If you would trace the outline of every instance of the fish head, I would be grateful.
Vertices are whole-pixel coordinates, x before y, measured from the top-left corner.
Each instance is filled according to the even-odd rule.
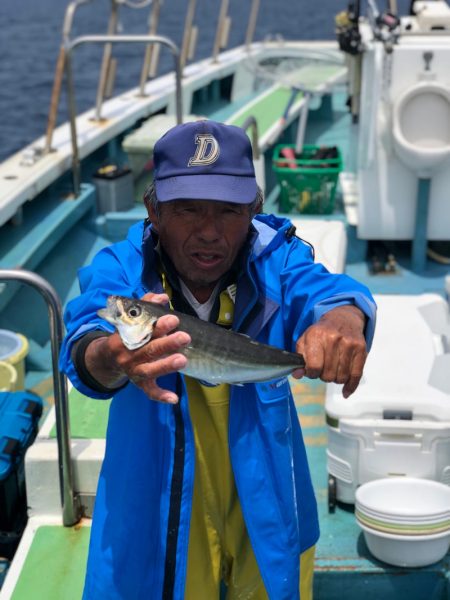
[[[107,302],[107,307],[96,312],[99,316],[115,326],[125,346],[130,350],[136,349],[146,344],[151,339],[154,327],[157,320],[156,316],[152,315],[145,309],[145,305],[140,301],[135,299],[118,296],[109,296]]]

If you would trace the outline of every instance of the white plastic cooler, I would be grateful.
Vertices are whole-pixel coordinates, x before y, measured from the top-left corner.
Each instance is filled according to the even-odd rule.
[[[378,306],[378,320],[374,343],[367,361],[363,379],[357,391],[348,400],[342,397],[342,385],[328,384],[325,409],[328,427],[327,469],[330,476],[330,490],[338,501],[354,503],[356,486],[378,478],[401,475],[436,480],[450,485],[450,336],[449,309],[445,300],[437,294],[424,294],[419,296],[379,296],[375,298]]]

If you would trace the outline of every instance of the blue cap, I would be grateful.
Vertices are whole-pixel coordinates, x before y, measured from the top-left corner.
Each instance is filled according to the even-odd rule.
[[[175,126],[159,139],[154,148],[154,182],[158,201],[163,202],[179,199],[209,200],[222,201],[243,204],[248,204],[254,201],[257,191],[251,143],[246,133],[241,128],[209,120],[201,120]]]

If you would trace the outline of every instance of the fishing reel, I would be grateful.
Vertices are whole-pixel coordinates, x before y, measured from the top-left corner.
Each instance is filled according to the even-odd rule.
[[[368,17],[373,33],[375,39],[380,41],[383,43],[385,51],[389,54],[393,52],[394,46],[398,40],[399,34],[400,18],[395,14],[389,10],[382,12],[379,11],[375,0],[368,0]]]
[[[363,51],[357,18],[355,21],[355,14],[350,9],[347,11],[343,11],[337,14],[335,18],[337,40],[341,51],[354,56],[359,54]]]

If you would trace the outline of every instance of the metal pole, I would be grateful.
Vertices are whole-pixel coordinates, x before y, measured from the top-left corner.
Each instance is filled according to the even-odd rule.
[[[388,0],[388,6],[389,12],[390,12],[395,15],[399,14],[398,13],[397,0]]]
[[[46,140],[44,149],[44,153],[49,153],[51,149],[53,134],[56,125],[56,121],[60,97],[61,88],[65,65],[65,47],[63,42],[60,50],[55,71],[55,76],[52,91],[46,134]],[[69,38],[76,9],[81,5],[92,0],[77,0],[69,4],[66,10],[63,27],[63,41],[67,41]]]
[[[219,53],[221,46],[221,42],[223,33],[223,29],[228,10],[229,0],[222,0],[219,17],[218,23],[212,56],[213,62],[217,62],[217,57]]]
[[[112,43],[106,43],[104,47],[103,56],[100,73],[99,81],[96,98],[95,121],[101,121],[101,109],[107,85],[110,69],[112,57]],[[108,26],[108,35],[112,35],[116,33],[118,20],[118,8],[116,0],[112,0],[112,8]]]
[[[427,236],[430,192],[431,184],[431,178],[419,177],[418,184],[416,214],[414,233],[412,244],[412,267],[415,272],[422,272],[426,266],[427,252]]]
[[[140,87],[140,95],[144,97],[145,87],[146,81],[147,81],[152,63],[153,53],[155,49],[153,45],[148,45],[146,48],[144,62],[143,67],[141,72]],[[159,20],[160,11],[161,5],[161,0],[153,0],[153,7],[150,19],[149,35],[156,35],[157,28]]]
[[[50,108],[47,125],[46,136],[46,140],[44,150],[45,154],[51,152],[51,145],[56,122],[58,108],[60,97],[61,88],[65,65],[65,50],[64,46],[61,46],[57,62],[50,104]]]
[[[259,10],[260,4],[260,0],[253,0],[246,34],[245,43],[247,49],[251,43],[252,43],[256,26],[256,22]]]
[[[170,50],[174,58],[175,74],[175,104],[177,124],[182,124],[182,90],[181,86],[182,72],[180,61],[180,55],[178,47],[168,38],[162,36],[144,35],[88,35],[76,38],[71,41],[67,41],[65,46],[66,62],[66,69],[70,125],[72,141],[72,162],[74,193],[78,196],[80,189],[80,169],[77,139],[76,122],[75,94],[73,82],[71,57],[73,50],[80,45],[87,43],[134,43],[159,44],[167,46]]]
[[[295,151],[297,154],[301,154],[303,151],[303,147],[305,136],[306,127],[309,110],[309,106],[311,97],[311,92],[304,92],[304,103],[301,109],[300,117],[299,119]]]
[[[258,126],[255,116],[249,115],[242,124],[241,127],[244,131],[251,127],[252,131],[252,142],[253,156],[254,160],[258,160],[260,156],[259,143]]]
[[[193,21],[195,12],[196,4],[196,0],[190,0],[186,17],[185,22],[184,33],[181,51],[181,58],[180,58],[182,69],[185,65],[186,64],[190,46]]]
[[[72,153],[72,176],[75,199],[79,195],[81,186],[81,181],[80,164],[77,139],[76,118],[75,93],[74,88],[72,66],[72,59],[71,52],[66,48],[65,68],[66,72],[67,90],[68,108],[70,125]]]
[[[43,278],[32,272],[19,269],[5,269],[0,271],[0,281],[17,281],[28,285],[36,289],[43,297],[47,305],[49,317],[54,391],[58,450],[58,463],[63,522],[64,526],[71,526],[78,522],[80,517],[78,505],[75,500],[74,491],[70,441],[70,425],[67,386],[65,377],[59,370],[58,366],[60,349],[63,337],[63,324],[60,300],[53,287]]]

